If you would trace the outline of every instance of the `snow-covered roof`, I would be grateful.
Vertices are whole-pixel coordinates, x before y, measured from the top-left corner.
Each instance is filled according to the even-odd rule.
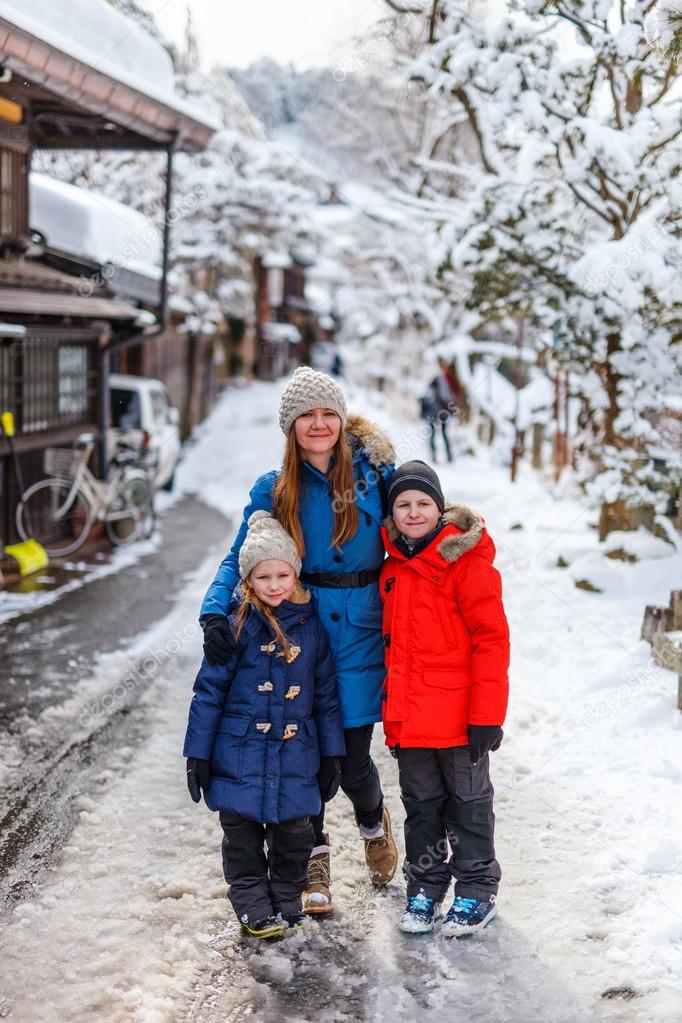
[[[184,99],[175,92],[173,62],[164,47],[147,32],[141,24],[127,17],[103,0],[30,0],[0,0],[0,53],[3,63],[32,80],[40,81],[76,102],[82,102],[87,109],[99,109],[113,120],[118,120],[118,105],[136,108],[135,102],[123,102],[121,90],[106,84],[108,78],[182,116],[181,123],[173,125],[173,118],[161,118],[156,127],[171,131],[183,128],[185,133],[193,132],[195,144],[205,144],[211,133],[219,128],[201,109]],[[71,62],[65,58],[71,58],[83,67],[76,86]],[[54,59],[47,47],[64,55],[64,60]]]
[[[288,342],[294,344],[300,342],[302,338],[300,331],[295,325],[283,323],[269,322],[262,325],[262,335],[265,340],[272,343],[284,343]]]
[[[49,247],[102,264],[110,264],[158,280],[161,276],[161,235],[151,220],[124,204],[89,191],[34,172],[30,176],[30,227],[41,232]]]
[[[264,268],[287,268],[291,267],[293,261],[291,256],[288,252],[276,250],[269,250],[264,253],[261,261]]]

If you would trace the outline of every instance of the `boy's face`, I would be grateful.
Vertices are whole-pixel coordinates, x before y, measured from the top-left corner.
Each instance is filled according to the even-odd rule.
[[[277,607],[281,602],[290,598],[295,588],[296,582],[296,577],[293,567],[286,562],[275,559],[268,559],[258,563],[250,573],[249,580],[257,597],[262,601],[270,606]]]
[[[395,523],[402,534],[410,539],[419,539],[433,530],[437,525],[440,517],[440,513],[435,501],[423,492],[415,490],[407,490],[398,495],[394,503],[392,512]]]

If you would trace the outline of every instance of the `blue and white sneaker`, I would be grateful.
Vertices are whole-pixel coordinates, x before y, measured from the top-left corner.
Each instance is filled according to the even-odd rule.
[[[400,919],[399,924],[400,930],[406,933],[419,934],[431,933],[436,919],[440,911],[440,903],[435,899],[426,895],[421,888],[418,894],[408,897],[407,907]]]
[[[462,937],[482,929],[487,926],[496,914],[496,898],[492,895],[488,901],[456,896],[442,923],[440,933],[446,937]]]

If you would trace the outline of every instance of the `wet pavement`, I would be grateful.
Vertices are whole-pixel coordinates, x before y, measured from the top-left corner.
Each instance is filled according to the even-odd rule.
[[[57,600],[7,621],[0,628],[0,909],[23,895],[61,847],[78,817],[73,798],[94,788],[110,753],[133,750],[147,732],[146,711],[136,705],[146,683],[162,663],[135,673],[136,662],[124,653],[137,637],[167,615],[182,590],[183,583],[207,557],[214,557],[217,564],[229,544],[230,524],[223,516],[190,496],[169,508],[159,522],[157,540],[148,544],[148,552],[133,563],[60,594]],[[103,703],[82,698],[99,674],[106,677],[110,690],[118,694],[100,713],[94,710]],[[50,578],[67,578],[70,569],[49,570]],[[121,685],[123,676],[135,684]],[[183,627],[195,630],[195,621]]]

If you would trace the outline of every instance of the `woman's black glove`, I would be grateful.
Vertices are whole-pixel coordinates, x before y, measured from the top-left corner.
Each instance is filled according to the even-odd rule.
[[[471,762],[475,764],[489,752],[495,751],[500,747],[503,737],[503,730],[500,726],[494,725],[468,725],[469,750]]]
[[[341,770],[339,757],[322,757],[318,774],[318,781],[322,800],[326,803],[333,799],[337,793],[340,785]]]
[[[200,802],[202,791],[207,788],[210,782],[210,766],[209,761],[190,757],[187,760],[187,784],[191,798],[196,803]]]
[[[207,614],[199,620],[204,632],[204,654],[209,663],[215,666],[226,663],[236,647],[236,641],[226,616],[222,614]]]

